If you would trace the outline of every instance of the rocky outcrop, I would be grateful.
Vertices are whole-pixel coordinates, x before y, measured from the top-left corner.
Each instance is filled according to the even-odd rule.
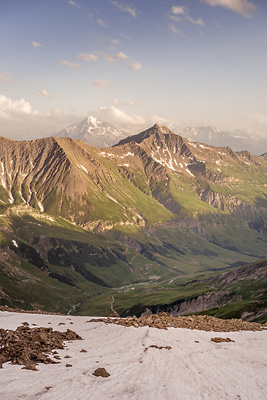
[[[0,329],[0,366],[6,362],[10,362],[13,364],[25,365],[27,369],[36,370],[36,364],[41,363],[57,363],[53,360],[47,355],[55,349],[63,349],[64,347],[63,342],[71,340],[81,340],[81,337],[76,333],[68,329],[64,332],[55,331],[51,328],[45,328],[41,327],[35,328],[30,328],[28,323],[24,322],[22,326],[18,327],[15,331],[11,330]]]

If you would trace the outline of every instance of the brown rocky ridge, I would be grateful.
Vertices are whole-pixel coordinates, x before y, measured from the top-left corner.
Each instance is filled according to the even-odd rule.
[[[64,347],[63,342],[73,340],[81,340],[81,337],[73,331],[68,329],[64,332],[55,331],[51,328],[37,327],[39,328],[29,328],[28,324],[26,321],[22,326],[18,327],[15,331],[11,330],[0,329],[0,368],[4,362],[10,362],[13,364],[25,365],[27,369],[36,370],[36,364],[41,363],[47,364],[57,362],[50,358],[48,354],[55,349],[63,349]]]
[[[247,331],[261,331],[267,329],[267,324],[263,325],[252,322],[246,322],[240,319],[233,319],[225,320],[209,316],[196,315],[188,316],[177,316],[179,317],[168,316],[165,312],[160,315],[155,315],[145,316],[138,318],[135,316],[123,318],[111,318],[111,317],[95,319],[91,319],[90,322],[103,322],[107,324],[114,324],[129,327],[142,327],[147,326],[166,330],[171,327],[177,328],[194,329],[207,331],[220,332]]]

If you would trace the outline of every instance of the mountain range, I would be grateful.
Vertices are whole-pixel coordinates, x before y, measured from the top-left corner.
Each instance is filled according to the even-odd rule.
[[[76,304],[81,303],[80,312],[93,312],[99,314],[110,312],[112,308],[112,298],[121,291],[125,292],[122,303],[132,310],[141,297],[129,296],[127,286],[136,291],[141,283],[153,299],[158,290],[165,294],[166,302],[179,297],[175,284],[190,282],[198,273],[208,274],[226,268],[231,268],[266,258],[267,206],[267,158],[254,156],[246,151],[235,152],[228,147],[220,148],[188,140],[172,132],[167,127],[156,125],[138,134],[121,140],[113,147],[99,149],[76,139],[57,137],[28,141],[16,141],[0,137],[0,229],[1,303],[24,308],[66,312]],[[189,290],[192,296],[200,295],[204,289],[202,284]],[[29,297],[28,287],[30,283],[32,289]],[[167,281],[167,289],[161,289]]]
[[[192,141],[200,142],[219,147],[229,147],[236,151],[241,151],[246,150],[251,152],[252,154],[261,155],[263,151],[267,148],[267,139],[255,132],[242,129],[238,129],[231,131],[223,131],[212,126],[180,128],[177,126],[173,126],[173,132]],[[71,125],[57,133],[56,136],[63,137],[69,137],[81,140],[90,145],[101,148],[113,146],[129,135],[129,132],[124,131],[117,128],[113,125],[107,122],[100,122],[95,118],[90,116],[81,121]]]

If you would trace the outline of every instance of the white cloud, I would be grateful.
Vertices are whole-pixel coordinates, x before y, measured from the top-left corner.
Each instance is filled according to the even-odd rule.
[[[140,62],[136,61],[131,61],[133,62],[127,62],[127,66],[130,68],[134,70],[141,70],[142,68],[142,64]]]
[[[171,12],[176,15],[183,15],[188,13],[188,9],[186,7],[182,6],[174,6],[171,8]]]
[[[14,100],[3,95],[0,95],[0,119],[11,119],[15,117],[13,116],[20,115],[24,115],[22,114],[31,115],[29,114],[35,115],[39,113],[37,112],[32,110],[30,103],[23,99],[18,100]]]
[[[113,85],[113,84],[104,79],[101,79],[94,81],[91,87],[95,90],[100,91],[104,90],[104,89]]]
[[[135,114],[128,114],[114,106],[109,107],[102,107],[94,111],[90,111],[90,115],[94,116],[94,117],[103,122],[109,122],[113,124],[119,128],[128,131],[132,134],[137,133],[149,127],[154,125],[156,123],[163,125],[170,125],[170,121],[167,120],[157,115],[153,115],[147,116]]]
[[[195,19],[189,15],[189,9],[183,6],[173,6],[171,9],[171,14],[168,16],[175,22],[177,22],[185,24],[187,21],[195,25],[205,27],[205,23],[203,22],[202,18]],[[177,34],[181,35],[183,34],[182,30],[178,28],[172,23],[170,24],[169,25],[169,30],[174,33]]]
[[[35,41],[33,41],[30,43],[34,49],[35,50],[40,47],[44,47],[43,46],[42,44]]]
[[[100,26],[106,28],[107,28],[107,25],[105,21],[99,18],[97,21]]]
[[[257,10],[257,5],[247,0],[200,0],[203,2],[211,6],[220,6],[227,9],[231,10],[242,15],[246,17],[251,17],[253,13]]]
[[[114,98],[110,100],[109,103],[110,103],[114,106],[116,107],[125,106],[132,106],[135,104],[131,101],[122,102],[120,101],[116,98]]]
[[[187,17],[187,20],[193,24],[198,25],[204,27],[205,27],[205,23],[203,22],[202,18],[199,18],[195,20],[195,19],[191,17]]]
[[[128,5],[124,4],[122,4],[117,1],[110,0],[110,3],[117,7],[120,11],[122,11],[130,13],[134,19],[136,16],[136,9]]]
[[[2,80],[6,82],[11,83],[12,81],[12,77],[10,73],[0,73],[0,80]]]
[[[129,58],[126,54],[122,52],[118,52],[116,55],[116,58],[121,59],[128,59]]]
[[[78,8],[80,8],[80,7],[75,1],[71,0],[69,0],[68,3],[69,4]]]
[[[98,61],[98,57],[95,54],[81,53],[77,56],[81,59],[87,61],[94,61],[94,62]]]
[[[63,65],[67,66],[71,68],[78,68],[81,66],[77,63],[70,63],[69,61],[65,60],[59,60],[59,62]]]
[[[40,91],[36,91],[35,94],[40,97],[53,97],[52,94],[51,94],[46,90],[44,89]]]
[[[0,95],[0,113],[1,135],[15,139],[30,139],[47,136],[55,135],[60,130],[72,123],[81,119],[82,118],[70,112],[64,112],[60,110],[52,110],[47,113],[41,113],[32,109],[32,107],[30,103],[24,99],[15,99],[9,98],[3,95]]]
[[[123,52],[119,52],[115,54],[106,53],[98,52],[99,55],[103,57],[104,61],[108,63],[109,64],[113,64],[117,62],[119,60],[126,60],[130,58]]]

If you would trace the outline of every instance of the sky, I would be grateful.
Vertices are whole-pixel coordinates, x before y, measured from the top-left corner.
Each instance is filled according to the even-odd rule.
[[[136,133],[157,123],[171,127],[201,126],[212,125],[219,129],[230,130],[241,128],[255,131],[267,137],[267,0],[66,0],[0,0],[0,135],[18,139],[40,137],[54,134],[71,123],[90,115]]]

